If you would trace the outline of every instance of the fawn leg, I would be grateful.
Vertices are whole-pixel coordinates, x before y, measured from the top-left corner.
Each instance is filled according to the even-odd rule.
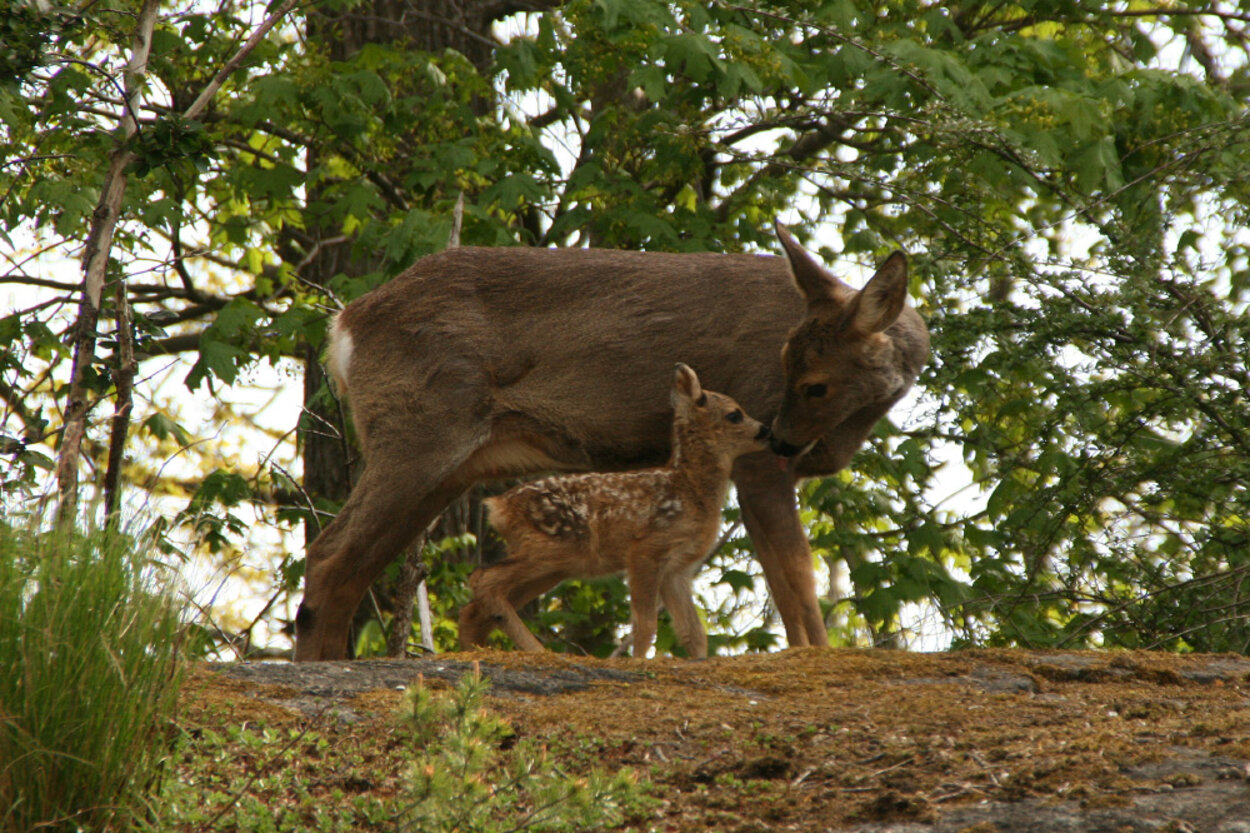
[[[467,651],[485,645],[493,627],[489,619],[489,614],[481,600],[475,598],[461,608],[458,618],[459,643],[461,651]]]
[[[484,644],[493,629],[500,628],[515,643],[518,649],[526,651],[544,651],[544,646],[533,634],[516,612],[518,608],[555,586],[567,576],[560,572],[544,571],[531,577],[523,574],[535,566],[532,562],[514,555],[495,565],[475,571],[469,582],[475,594],[474,600],[461,611],[461,647],[466,648]]]
[[[645,557],[632,559],[628,571],[633,637],[632,656],[645,659],[653,643],[657,626],[659,586],[659,580],[656,559]]]
[[[707,658],[707,632],[693,603],[692,576],[684,572],[678,572],[664,577],[661,581],[659,589],[662,600],[672,619],[675,631],[679,640],[692,658]]]

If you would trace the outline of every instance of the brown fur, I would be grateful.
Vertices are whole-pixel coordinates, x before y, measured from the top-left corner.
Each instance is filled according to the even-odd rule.
[[[476,571],[469,580],[475,598],[460,614],[461,644],[465,649],[484,644],[495,627],[504,630],[521,650],[543,649],[516,613],[518,608],[563,580],[625,572],[630,584],[634,656],[646,656],[655,635],[658,600],[663,598],[679,638],[691,656],[707,656],[707,636],[692,601],[691,581],[716,539],[733,461],[741,455],[766,449],[768,429],[746,415],[732,398],[701,389],[693,369],[678,363],[673,392],[674,411],[672,455],[666,467],[622,473],[567,475],[526,484],[486,501],[491,525],[506,539],[510,556],[499,564]]]
[[[309,549],[305,593],[296,622],[296,660],[345,657],[350,616],[374,579],[455,497],[480,480],[556,471],[621,470],[661,464],[668,456],[671,413],[665,377],[677,360],[700,368],[703,383],[734,398],[750,413],[769,421],[782,444],[811,448],[784,468],[768,451],[742,456],[733,471],[743,514],[791,645],[824,644],[827,638],[816,595],[811,553],[795,505],[795,478],[829,474],[845,466],[877,421],[913,382],[927,356],[928,336],[921,318],[906,305],[906,265],[902,254],[893,255],[860,293],[829,275],[779,227],[787,257],[464,247],[424,258],[399,277],[350,304],[335,320],[329,354],[341,391],[348,396],[367,465],[345,506]],[[815,383],[826,385],[825,397],[810,396]]]

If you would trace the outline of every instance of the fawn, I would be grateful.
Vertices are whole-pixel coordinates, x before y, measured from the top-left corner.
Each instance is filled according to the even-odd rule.
[[[517,614],[517,608],[565,580],[625,572],[630,588],[634,657],[645,657],[655,637],[658,599],[663,599],[679,639],[691,657],[707,657],[707,637],[692,600],[691,580],[716,539],[733,463],[738,456],[764,449],[770,436],[768,427],[746,415],[731,397],[702,389],[695,371],[680,362],[676,365],[673,390],[672,453],[667,466],[627,472],[560,476],[524,484],[486,502],[489,522],[506,541],[509,554],[501,563],[475,571],[468,581],[475,597],[460,613],[460,643],[463,649],[483,644],[497,626],[523,650],[541,651],[543,647]]]

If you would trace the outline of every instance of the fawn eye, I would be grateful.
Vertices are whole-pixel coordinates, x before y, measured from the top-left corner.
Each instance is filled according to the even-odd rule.
[[[729,423],[738,424],[743,422],[744,416],[742,412],[738,410],[727,413],[725,418]]]
[[[802,393],[805,398],[824,398],[827,394],[827,385],[820,383],[803,386]]]

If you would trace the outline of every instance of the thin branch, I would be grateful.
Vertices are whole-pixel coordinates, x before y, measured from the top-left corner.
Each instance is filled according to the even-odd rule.
[[[78,291],[81,287],[81,283],[71,283],[40,278],[23,274],[16,277],[0,277],[0,284],[15,284],[29,286],[36,286],[66,291],[72,293]]]
[[[301,0],[285,0],[253,33],[249,38],[223,66],[183,114],[186,119],[195,120],[206,110],[209,103],[227,79],[241,64],[273,27],[292,9],[298,4]]]

